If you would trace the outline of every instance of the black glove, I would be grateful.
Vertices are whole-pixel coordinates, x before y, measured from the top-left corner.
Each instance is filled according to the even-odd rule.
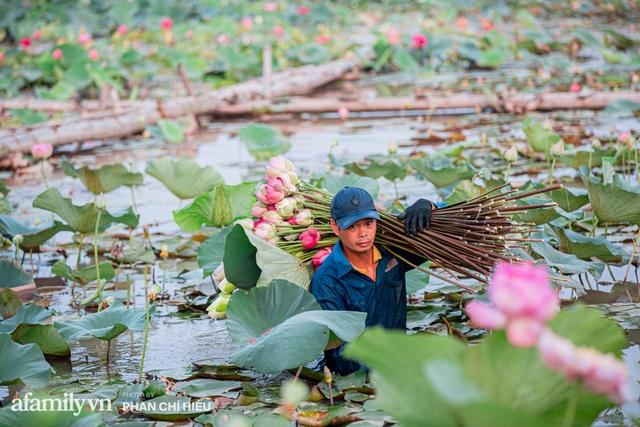
[[[430,223],[430,217],[433,206],[431,201],[424,199],[419,199],[418,201],[409,207],[401,214],[397,218],[404,221],[405,232],[407,236],[411,233],[415,236],[424,230],[429,229]]]

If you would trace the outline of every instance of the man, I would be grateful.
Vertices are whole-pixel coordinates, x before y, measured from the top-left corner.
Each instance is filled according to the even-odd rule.
[[[389,329],[406,329],[406,288],[405,273],[413,267],[389,254],[384,248],[374,245],[377,223],[380,218],[369,193],[361,188],[347,187],[335,194],[331,206],[331,229],[340,238],[333,250],[313,276],[310,291],[324,310],[339,310],[367,312],[366,327],[379,325]],[[430,211],[436,207],[428,200],[420,199],[397,218],[405,221],[405,232],[415,234],[429,228]],[[345,375],[363,368],[358,362],[345,360],[340,356],[345,343],[339,347],[325,352],[326,365],[333,371]],[[399,254],[415,265],[419,265],[426,260],[403,251]]]

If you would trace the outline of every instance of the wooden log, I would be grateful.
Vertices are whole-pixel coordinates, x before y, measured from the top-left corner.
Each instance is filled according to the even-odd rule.
[[[53,126],[45,126],[33,129],[0,130],[0,158],[13,151],[28,152],[32,144],[47,143],[55,146],[77,141],[125,137],[142,131],[147,125],[156,123],[161,117],[173,118],[188,115],[200,115],[215,112],[220,105],[246,102],[264,97],[264,86],[261,79],[253,79],[242,83],[215,90],[198,96],[172,99],[164,101],[145,101],[143,109],[134,107],[141,104],[121,102],[120,108],[126,112],[116,116],[91,119],[80,121],[64,121]],[[310,65],[271,74],[271,96],[278,96],[308,94],[316,88],[338,79],[361,61],[356,57],[340,59],[316,66]],[[6,109],[9,104],[5,102],[1,107]]]

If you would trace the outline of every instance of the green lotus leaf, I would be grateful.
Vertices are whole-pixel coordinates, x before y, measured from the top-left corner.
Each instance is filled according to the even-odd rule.
[[[319,64],[330,60],[331,56],[330,51],[323,45],[315,42],[304,45],[299,45],[295,46],[292,50],[293,55],[295,55],[295,58],[303,64]]]
[[[558,240],[559,245],[562,249],[564,253],[572,254],[583,260],[590,260],[594,257],[608,263],[610,262],[615,263],[622,261],[623,257],[623,253],[622,248],[611,243],[603,236],[592,238],[573,231],[549,224],[549,227]]]
[[[455,186],[452,192],[444,201],[448,204],[452,204],[457,202],[466,200],[474,198],[479,196],[483,194],[483,188],[475,185],[469,179],[465,179],[459,183]]]
[[[279,128],[265,124],[251,124],[244,127],[238,132],[238,136],[245,144],[248,150],[256,160],[268,160],[272,157],[285,153],[290,149],[291,145],[289,140]]]
[[[49,117],[45,112],[41,111],[33,111],[28,108],[20,108],[18,109],[10,109],[12,118],[18,119],[20,124],[27,125],[31,125],[48,121]]]
[[[394,51],[392,59],[395,64],[403,71],[412,72],[416,72],[420,69],[420,64],[416,60],[411,54],[404,50],[399,49]]]
[[[564,274],[576,274],[589,273],[593,275],[596,280],[599,280],[605,267],[605,262],[589,262],[581,260],[575,255],[563,253],[555,249],[547,243],[543,242],[534,242],[530,244],[532,250],[545,259],[547,266],[556,268],[560,272]]]
[[[543,124],[533,124],[533,117],[527,117],[523,122],[522,127],[527,139],[527,141],[534,151],[539,152],[543,152],[548,159],[550,147],[556,143],[561,139],[559,135],[554,132],[552,128],[546,129]]]
[[[559,218],[561,215],[556,211],[554,207],[550,207],[546,208],[527,209],[524,213],[513,216],[517,222],[528,223],[533,223],[537,225],[544,224]],[[529,198],[516,200],[516,205],[521,206],[529,206],[550,203],[549,199],[544,199],[533,197],[527,197]]]
[[[71,198],[63,198],[57,188],[52,187],[37,196],[33,203],[34,207],[54,212],[67,222],[68,226],[74,231],[84,234],[94,233],[98,214],[98,211],[93,202],[82,206],[77,206],[73,204]],[[132,228],[137,227],[139,222],[139,215],[135,214],[130,206],[129,208],[112,214],[105,210],[101,214],[99,228],[104,229],[108,226],[114,223],[120,223]]]
[[[368,177],[375,179],[382,177],[392,181],[396,179],[404,179],[408,172],[407,164],[398,164],[390,159],[381,164],[373,160],[367,167],[361,167],[355,162],[344,165],[344,168],[348,171],[357,175]]]
[[[120,258],[112,258],[107,255],[107,258],[115,262],[123,264],[127,264],[142,263],[152,264],[156,262],[156,257],[153,249],[149,249],[142,246],[136,246],[134,243],[134,247],[129,249],[122,254],[124,255]]]
[[[593,47],[601,47],[602,43],[594,34],[594,32],[589,29],[585,28],[577,27],[573,31],[574,38],[581,43]]]
[[[591,157],[591,167],[598,167],[602,165],[602,158],[616,155],[616,147],[610,146],[603,149],[595,148],[597,149],[577,149],[569,151],[567,150],[564,155],[558,158],[559,162],[569,167],[576,169],[583,165],[588,166],[590,155]]]
[[[29,285],[34,285],[34,281],[32,276],[24,271],[21,264],[14,260],[7,258],[0,258],[0,276],[2,279],[0,282],[0,288],[16,288]]]
[[[20,246],[24,251],[35,250],[39,250],[39,247],[59,232],[64,231],[72,231],[72,229],[67,225],[57,221],[45,223],[35,227],[25,225],[19,222],[7,215],[0,215],[0,229],[6,232],[10,238],[18,234],[22,235],[24,239]]]
[[[355,174],[345,174],[339,177],[326,173],[313,173],[312,178],[316,180],[321,180],[320,187],[333,194],[335,194],[347,186],[363,188],[371,195],[373,199],[377,198],[379,192],[380,186],[376,180],[372,178]]]
[[[608,113],[614,114],[620,116],[632,116],[636,113],[640,111],[640,103],[630,100],[620,99],[616,99],[618,100],[613,100],[605,107],[604,111]]]
[[[477,64],[482,67],[492,68],[496,68],[500,66],[508,56],[504,50],[497,49],[491,49],[484,51],[478,56]]]
[[[240,289],[249,289],[255,286],[266,286],[274,279],[282,279],[287,280],[305,289],[309,287],[310,279],[308,268],[297,258],[277,247],[268,243],[261,239],[252,232],[239,225],[235,225],[227,237],[223,259],[226,279]]]
[[[196,163],[185,158],[175,160],[170,156],[164,156],[149,165],[146,170],[146,173],[154,177],[163,183],[174,195],[183,200],[194,198],[206,191],[210,191],[217,185],[225,183],[222,177],[212,166],[201,167]]]
[[[613,176],[613,183],[607,185],[602,183],[600,178],[590,176],[589,169],[583,166],[579,170],[581,177],[587,188],[591,205],[596,216],[600,222],[609,223],[626,222],[640,226],[640,196],[640,185],[632,187],[617,175]]]
[[[242,384],[240,381],[227,381],[211,379],[198,379],[179,384],[177,391],[185,394],[191,397],[218,397],[231,390],[240,389]]]
[[[437,158],[433,159],[424,157],[411,160],[410,166],[422,175],[434,185],[438,188],[444,188],[463,180],[472,178],[477,172],[471,163],[467,159],[456,165],[450,158]]]
[[[42,325],[30,325],[22,322],[11,334],[13,340],[21,344],[27,344],[32,343],[37,345],[44,355],[63,357],[67,357],[71,355],[69,345],[52,324]]]
[[[121,164],[107,165],[95,170],[91,169],[87,166],[77,169],[68,162],[62,161],[62,169],[67,176],[80,179],[88,190],[94,194],[107,193],[121,186],[143,185],[143,175],[139,173],[134,173],[130,172]]]
[[[409,295],[419,291],[425,288],[429,283],[430,275],[420,270],[416,269],[413,269],[405,274],[406,282],[406,294]],[[430,261],[427,261],[419,266],[429,271],[430,267]]]
[[[56,327],[60,333],[67,341],[71,341],[84,338],[88,338],[92,336],[99,339],[108,341],[116,337],[128,329],[135,331],[140,331],[145,329],[145,320],[146,314],[144,309],[128,309],[120,302],[116,300],[113,304],[106,309],[97,313],[93,313],[79,319],[69,320],[63,323],[55,322]]]
[[[254,195],[257,183],[255,182],[245,182],[234,186],[224,185],[217,185],[212,191],[206,192],[200,195],[191,203],[182,209],[173,212],[174,219],[179,226],[187,231],[194,232],[200,229],[203,224],[218,227],[224,227],[231,224],[238,219],[251,217],[251,210],[255,200]]]
[[[40,388],[48,385],[52,371],[51,367],[46,361],[40,349],[34,344],[28,344],[22,345],[14,342],[9,334],[5,333],[0,333],[0,385],[6,385],[18,383],[23,383],[31,386],[35,388]],[[9,424],[2,425],[19,425],[21,424]],[[2,416],[9,416],[6,412]]]
[[[212,400],[199,400],[192,403],[190,398],[170,395],[164,395],[141,403],[141,410],[142,414],[151,419],[163,421],[173,421],[186,420],[194,417],[198,415],[213,411],[217,404]]]
[[[5,320],[9,319],[15,315],[17,311],[22,305],[19,295],[16,292],[9,288],[0,288],[0,316]]]
[[[257,426],[264,427],[294,427],[293,423],[289,422],[284,418],[277,415],[261,412],[256,418],[250,418],[241,411],[233,410],[227,410],[214,413],[201,415],[194,419],[197,422],[207,426],[226,427],[253,427]]]
[[[234,227],[226,227],[219,232],[208,239],[201,244],[198,250],[198,254],[197,259],[199,267],[203,268],[203,277],[206,277],[212,274],[218,266],[222,263],[225,249],[226,238],[233,228]]]
[[[184,133],[183,129],[181,125],[175,121],[166,119],[159,119],[157,124],[160,129],[162,133],[163,138],[168,142],[174,144],[181,144],[185,139]]]
[[[18,328],[21,324],[34,325],[38,325],[44,322],[50,318],[52,314],[50,311],[34,304],[30,304],[19,307],[14,316],[9,319],[0,322],[0,333],[11,333]]]
[[[582,189],[574,188],[570,189],[565,187],[558,190],[555,190],[549,193],[553,201],[557,203],[560,208],[567,212],[571,212],[575,211],[590,202],[589,201],[588,192]]]
[[[444,156],[449,157],[459,157],[463,151],[471,147],[477,146],[479,143],[476,141],[461,141],[454,144],[448,144],[443,147],[438,149],[434,155],[434,157],[440,157]]]
[[[10,201],[5,198],[0,198],[0,214],[5,214],[9,213],[13,211],[13,207]]]
[[[605,41],[612,44],[616,47],[621,50],[625,50],[630,48],[634,46],[637,42],[612,28],[608,28],[603,30],[605,34]]]
[[[338,311],[322,311],[313,296],[298,286],[285,280],[275,280],[267,286],[254,288],[246,292],[234,292],[227,308],[227,327],[235,343],[244,348],[231,356],[229,360],[239,366],[256,370],[262,373],[274,373],[304,365],[314,360],[326,348],[330,338],[334,333],[340,340],[349,341],[355,339],[364,329],[366,313]]]
[[[93,281],[97,280],[96,268],[95,265],[90,267],[74,271],[71,267],[67,265],[63,259],[59,259],[51,268],[51,272],[57,276],[77,283],[83,286]],[[115,272],[113,266],[108,262],[99,262],[100,278],[104,280],[112,280],[115,276]]]
[[[77,410],[75,407],[72,411],[46,410],[42,410],[38,411],[32,410],[13,411],[10,405],[0,410],[0,425],[5,426],[37,426],[60,427],[100,427],[104,426],[101,413],[95,413],[92,411],[82,411],[77,415],[73,415]],[[30,400],[25,402],[26,407],[30,407],[35,404],[32,396]],[[49,395],[41,397],[40,400],[51,399]],[[141,427],[126,423],[131,427]]]

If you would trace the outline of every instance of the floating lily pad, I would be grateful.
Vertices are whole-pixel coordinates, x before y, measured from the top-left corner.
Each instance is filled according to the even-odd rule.
[[[559,157],[558,161],[567,166],[578,170],[580,166],[584,165],[588,167],[590,156],[591,158],[591,167],[598,167],[602,165],[603,157],[615,156],[617,150],[614,146],[610,146],[603,149],[599,148],[583,150],[579,150],[565,151],[564,155]]]
[[[22,224],[11,217],[7,215],[0,215],[0,230],[4,231],[12,238],[16,235],[22,235],[24,239],[20,246],[24,251],[34,250],[38,250],[40,246],[57,234],[62,231],[73,231],[70,227],[58,221],[50,222],[33,227]]]
[[[33,203],[34,207],[54,212],[67,222],[68,226],[74,231],[84,234],[94,233],[97,219],[98,210],[93,202],[82,206],[77,206],[73,204],[71,198],[63,198],[57,188],[52,187],[41,194],[37,196]],[[112,214],[105,210],[101,213],[99,229],[104,229],[113,223],[120,223],[132,228],[137,227],[139,222],[139,215],[135,214],[130,206],[129,208]]]
[[[452,159],[446,157],[433,159],[425,157],[411,160],[410,165],[413,168],[438,188],[443,188],[451,185],[463,180],[472,178],[477,172],[468,160],[465,160],[456,165]]]
[[[37,345],[44,355],[63,357],[69,357],[71,353],[69,346],[56,329],[54,325],[50,324],[44,325],[30,325],[22,323],[11,334],[13,340],[18,343],[23,344],[27,344],[32,343]]]
[[[201,244],[198,250],[198,254],[197,258],[199,267],[203,268],[203,277],[206,277],[212,274],[218,266],[222,263],[225,249],[226,238],[233,228],[234,227],[226,227]]]
[[[600,222],[626,222],[640,226],[640,196],[640,185],[633,187],[620,178],[617,174],[613,176],[613,182],[607,185],[602,183],[600,177],[591,177],[588,168],[582,166],[579,170],[581,177],[587,188],[592,208]]]
[[[26,273],[22,267],[18,262],[8,258],[0,258],[0,277],[2,277],[2,281],[0,283],[0,287],[5,288],[20,288],[24,286],[35,286],[33,278],[30,274]]]
[[[179,384],[177,391],[185,394],[191,397],[216,397],[224,395],[228,391],[242,388],[241,387],[241,381],[224,381],[212,379],[197,379],[188,382]]]
[[[142,174],[129,172],[122,164],[107,165],[95,170],[91,169],[87,166],[77,169],[68,162],[62,161],[62,169],[67,176],[80,179],[88,190],[97,195],[101,193],[107,193],[121,186],[143,185],[143,178]]]
[[[589,273],[593,275],[596,280],[599,280],[605,267],[605,262],[589,262],[581,260],[576,255],[562,253],[555,249],[547,243],[543,242],[532,242],[531,249],[539,255],[543,257],[549,267],[553,267],[563,274],[576,274]]]
[[[170,395],[165,395],[140,403],[140,412],[149,418],[162,421],[175,421],[186,420],[205,413],[213,411],[217,404],[212,400],[199,400],[192,402],[190,398]]]
[[[52,370],[50,365],[46,362],[42,353],[36,344],[28,344],[22,345],[14,342],[9,334],[5,333],[0,333],[0,385],[8,385],[22,382],[35,388],[40,388],[45,386],[49,383]]]
[[[113,304],[103,311],[91,314],[79,319],[69,320],[63,323],[55,322],[55,326],[63,337],[68,341],[92,337],[108,341],[116,337],[128,329],[135,331],[140,331],[145,329],[145,318],[146,314],[144,309],[127,309],[123,304],[116,300]]]
[[[408,172],[407,164],[398,164],[390,159],[381,164],[373,160],[367,167],[361,167],[356,163],[345,164],[344,167],[346,170],[359,176],[368,177],[375,179],[382,177],[392,181],[396,179],[404,179]]]
[[[266,286],[274,279],[283,279],[291,282],[305,289],[309,287],[310,279],[308,268],[300,260],[281,249],[262,240],[252,232],[239,225],[235,225],[227,237],[224,256],[225,274],[228,281],[241,289],[249,289],[255,286]]]
[[[307,364],[312,361],[327,347],[331,334],[335,334],[340,340],[351,341],[360,334],[364,328],[366,313],[334,311],[322,311],[312,295],[292,283],[282,280],[274,280],[269,286],[254,288],[247,292],[237,292],[233,294],[227,308],[227,326],[234,342],[244,348],[230,357],[231,362],[244,367],[254,369],[262,373],[273,373]]]
[[[564,253],[572,254],[583,260],[590,260],[594,257],[606,262],[610,262],[614,263],[622,261],[623,257],[622,248],[611,243],[603,236],[592,238],[573,231],[552,225],[549,225],[550,229],[557,238],[558,242]]]
[[[194,198],[206,191],[210,191],[216,186],[224,183],[222,176],[211,166],[201,167],[196,163],[185,158],[175,160],[170,156],[165,156],[148,165],[146,173],[161,181],[172,193],[182,200]]]
[[[63,259],[59,259],[51,268],[51,272],[57,276],[77,283],[82,286],[86,285],[86,284],[97,280],[96,265],[75,271],[67,265]],[[104,280],[112,280],[115,276],[115,272],[113,266],[107,262],[100,262],[99,264],[100,278]]]
[[[20,324],[34,325],[38,325],[44,322],[50,318],[52,314],[49,310],[34,304],[28,304],[18,308],[15,315],[9,319],[0,322],[0,333],[12,333]]]
[[[355,174],[345,174],[339,177],[335,177],[334,175],[323,173],[313,173],[312,178],[317,180],[321,180],[320,186],[329,192],[335,194],[347,186],[363,188],[375,199],[378,195],[380,187],[379,183],[375,179],[368,177]]]
[[[251,124],[244,127],[238,132],[238,136],[245,144],[248,150],[256,160],[269,160],[271,157],[286,153],[291,147],[289,140],[279,128],[265,124]]]
[[[255,201],[254,195],[257,182],[245,182],[235,186],[223,185],[217,185],[212,191],[201,194],[190,204],[183,209],[173,212],[174,218],[176,222],[179,226],[187,231],[194,232],[200,229],[203,224],[218,227],[224,227],[230,225],[238,219],[251,217],[251,209]]]

